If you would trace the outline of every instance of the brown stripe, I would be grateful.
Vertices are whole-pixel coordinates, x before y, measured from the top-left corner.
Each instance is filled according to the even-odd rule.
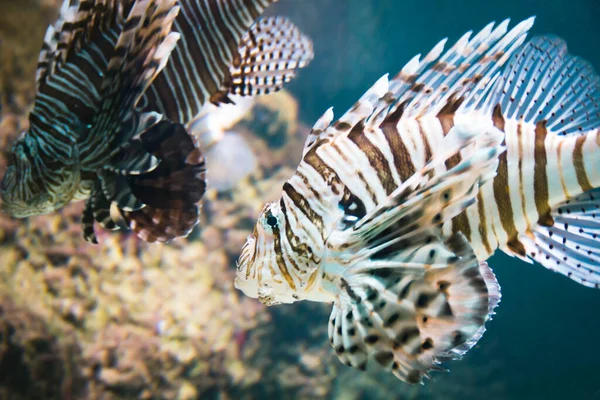
[[[364,186],[367,191],[371,197],[372,201],[376,204],[378,203],[378,199],[376,194],[364,175],[362,170],[357,170],[354,175],[351,176],[351,182],[342,182],[346,187],[351,186],[353,182],[352,178],[357,177]],[[345,165],[352,166],[354,162],[348,158],[345,151],[342,150],[334,140],[330,144],[330,148],[336,151],[337,153],[342,159]]]
[[[424,157],[425,163],[429,162],[431,160],[432,156],[432,150],[428,140],[424,129],[421,123],[421,120],[417,120],[419,131],[424,148],[424,153],[425,151]]]
[[[401,103],[394,112],[389,114],[379,126],[382,131],[393,155],[394,164],[402,182],[413,176],[416,171],[407,148],[400,136],[397,126],[402,116],[406,103]]]
[[[357,123],[348,135],[348,138],[367,156],[369,163],[377,173],[379,180],[387,195],[391,194],[395,190],[397,186],[393,178],[388,162],[383,154],[366,136],[364,130],[364,119]]]
[[[507,244],[510,249],[517,254],[525,256],[524,246],[518,240],[518,232],[515,225],[514,217],[514,213],[510,196],[509,179],[507,160],[507,151],[504,151],[499,157],[499,162],[497,170],[497,174],[493,181],[493,185],[494,197],[502,226],[507,235]],[[504,132],[505,121],[501,111],[501,108],[498,104],[494,109],[492,119],[495,127]],[[506,139],[503,139],[502,146],[506,145]],[[519,165],[521,165],[521,159],[519,159]]]
[[[281,244],[281,232],[276,226],[273,230],[274,250],[277,264],[279,270],[286,281],[289,285],[292,290],[296,290],[295,284],[292,277],[289,272],[287,268],[286,263],[284,259]]]
[[[573,152],[573,161],[577,179],[578,183],[583,191],[585,192],[593,189],[585,169],[583,158],[583,146],[586,140],[587,136],[586,135],[582,135],[577,138]]]
[[[311,208],[309,203],[303,195],[295,189],[296,188],[287,181],[283,186],[283,191],[290,199],[293,203],[295,207],[301,211],[306,217],[309,220],[319,229],[319,232],[323,233],[323,221],[321,217]]]
[[[453,127],[454,125],[454,116],[457,110],[463,102],[463,99],[454,100],[452,96],[438,114],[437,117],[441,125],[444,136],[446,136]],[[451,169],[459,163],[462,159],[460,153],[458,153],[446,160],[445,165],[447,170]]]
[[[510,191],[508,179],[507,153],[505,150],[499,157],[499,162],[496,176],[493,181],[493,188],[495,201],[497,206],[502,226],[508,237],[509,242],[517,240],[518,234],[514,221],[514,214],[510,197]],[[503,145],[506,143],[503,140]]]
[[[465,237],[469,242],[471,239],[471,229],[467,215],[465,210],[458,215],[452,219],[452,233],[462,232]]]
[[[500,104],[498,104],[494,107],[492,115],[492,119],[494,126],[504,132],[505,128],[505,122]]]
[[[297,216],[295,213],[294,206],[291,211],[287,209],[284,199],[280,198],[280,205],[285,222],[285,231],[287,240],[294,254],[288,254],[288,258],[293,267],[299,272],[303,272],[303,269],[299,267],[293,258],[300,257],[313,260],[314,258],[314,253],[308,243],[302,243],[299,237],[294,232],[291,226],[288,211],[298,220]]]
[[[535,128],[534,169],[534,196],[536,207],[538,214],[538,224],[542,226],[552,226],[554,221],[550,214],[551,208],[549,204],[548,179],[546,170],[547,162],[547,158],[545,145],[545,141],[547,134],[547,129],[546,127],[547,121],[544,120],[537,123]]]
[[[458,101],[454,101],[452,97],[437,115],[439,121],[443,131],[443,135],[446,136],[454,126],[454,114],[462,102],[462,100]],[[455,233],[461,231],[469,241],[471,238],[471,228],[465,210],[452,219],[452,232]],[[446,160],[445,163],[446,169],[448,170],[459,164],[462,158],[459,152]]]
[[[488,236],[487,238],[488,233],[487,228],[487,218],[485,212],[485,205],[483,200],[483,196],[481,191],[479,191],[477,197],[478,212],[479,216],[479,221],[478,230],[481,237],[482,243],[485,248],[487,253],[491,254],[493,250],[492,249],[489,243]]]

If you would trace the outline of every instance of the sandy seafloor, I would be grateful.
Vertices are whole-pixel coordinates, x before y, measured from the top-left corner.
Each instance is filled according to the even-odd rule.
[[[208,193],[201,223],[191,238],[157,249],[125,234],[102,234],[99,247],[84,245],[78,222],[81,205],[74,204],[59,214],[22,221],[0,217],[0,398],[14,399],[63,398],[184,398],[320,398],[343,399],[600,399],[599,290],[587,289],[561,276],[500,254],[489,260],[502,287],[502,301],[481,342],[460,361],[448,362],[449,373],[438,373],[423,387],[410,387],[386,374],[362,373],[341,365],[328,345],[326,327],[330,305],[304,303],[266,308],[233,289],[234,260],[263,202],[275,199],[283,181],[290,176],[300,155],[303,138],[311,124],[331,105],[339,117],[381,74],[397,72],[414,54],[425,53],[444,36],[454,40],[468,30],[478,30],[491,21],[511,17],[514,22],[537,14],[533,34],[551,33],[566,39],[572,53],[586,58],[600,71],[600,0],[421,1],[409,0],[281,0],[266,13],[287,15],[315,41],[315,59],[288,88],[297,104],[284,95],[271,102],[267,100],[235,129],[246,138],[258,158],[257,171],[230,193]],[[52,1],[0,1],[0,79],[1,101],[0,143],[5,149],[17,132],[26,127],[26,112],[32,100],[33,70],[45,25],[53,19]],[[0,175],[5,166],[3,155],[0,159]]]

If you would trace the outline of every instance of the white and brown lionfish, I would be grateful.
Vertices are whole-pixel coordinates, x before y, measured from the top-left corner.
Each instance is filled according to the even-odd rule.
[[[508,30],[509,21],[489,25],[473,36],[470,31],[444,53],[445,39],[422,58],[416,55],[393,79],[384,76],[334,124],[331,109],[316,123],[308,139],[297,171],[284,185],[280,200],[265,206],[239,260],[235,285],[246,294],[270,305],[305,300],[333,302],[328,336],[341,362],[362,369],[377,363],[408,383],[419,383],[446,360],[458,358],[477,343],[500,298],[500,288],[486,261],[497,249],[526,261],[533,260],[590,288],[600,285],[600,254],[597,237],[600,233],[600,78],[586,61],[568,54],[564,41],[554,37],[525,38],[533,23],[533,17]]]

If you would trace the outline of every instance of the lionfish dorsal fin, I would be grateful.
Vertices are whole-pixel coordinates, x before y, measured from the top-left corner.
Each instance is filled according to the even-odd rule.
[[[369,97],[367,108],[363,97],[341,117],[339,121],[330,125],[319,137],[335,136],[349,132],[355,127],[357,122],[364,121],[364,130],[379,127],[383,124],[390,123],[396,124],[402,118],[417,118],[428,114],[437,115],[449,109],[455,109],[463,104],[483,102],[510,56],[522,45],[530,28],[533,24],[534,17],[520,23],[507,32],[509,20],[504,21],[494,28],[494,23],[489,24],[471,38],[473,32],[466,32],[449,50],[443,52],[447,39],[440,41],[423,57],[416,55],[389,82],[385,91],[377,98]],[[379,93],[372,88],[367,93]]]
[[[505,119],[521,120],[527,123],[535,124],[544,121],[547,132],[559,135],[579,134],[598,129],[600,125],[600,78],[588,61],[568,53],[566,43],[561,39],[549,36],[538,36],[533,38],[515,52],[509,60],[504,70],[489,91],[489,95],[480,100],[473,97],[467,98],[463,108],[468,109],[481,109],[490,110],[498,104]]]

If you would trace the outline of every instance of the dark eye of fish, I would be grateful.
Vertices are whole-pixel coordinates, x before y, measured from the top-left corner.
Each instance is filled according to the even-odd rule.
[[[350,196],[346,196],[340,201],[339,206],[343,211],[345,215],[342,219],[343,229],[348,228],[352,226],[366,214],[366,210],[364,204],[359,198],[352,194],[348,195]]]
[[[277,218],[270,214],[266,217],[266,222],[271,228],[275,228],[276,227],[278,222]]]

